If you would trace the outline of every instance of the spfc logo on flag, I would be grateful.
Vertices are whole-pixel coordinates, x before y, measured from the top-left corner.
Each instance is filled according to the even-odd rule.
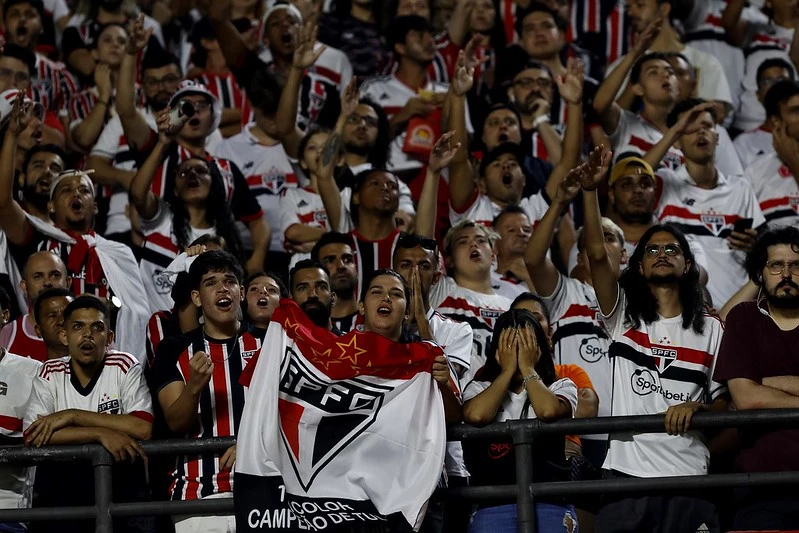
[[[278,403],[281,437],[299,484],[307,491],[317,475],[330,461],[374,422],[383,403],[385,394],[394,388],[372,384],[361,377],[332,382],[320,377],[291,347],[287,347],[284,361],[281,368],[280,391]]]
[[[677,350],[671,348],[659,347],[653,346],[651,349],[654,360],[659,373],[663,373],[677,358]]]
[[[705,227],[707,227],[715,236],[719,236],[722,230],[726,224],[725,216],[720,214],[712,214],[705,214],[701,215],[701,221]]]

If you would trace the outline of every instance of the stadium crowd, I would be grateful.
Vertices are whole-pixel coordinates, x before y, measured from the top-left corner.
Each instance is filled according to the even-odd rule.
[[[236,445],[222,454],[145,459],[140,440],[236,436],[247,395],[240,374],[256,361],[273,313],[283,299],[294,300],[315,325],[335,333],[374,332],[401,343],[433,341],[444,350],[432,366],[448,424],[665,413],[665,432],[549,437],[536,442],[535,481],[652,477],[799,470],[796,429],[700,433],[690,426],[694,412],[799,407],[799,37],[799,1],[789,0],[3,0],[0,77],[0,444],[45,445],[99,443],[115,456],[115,501],[182,500],[232,497]],[[799,499],[790,491],[743,488],[729,491],[536,499],[539,532],[799,530]],[[0,467],[0,508],[93,504],[93,483],[86,463]],[[513,453],[507,442],[448,443],[441,486],[515,483]],[[422,532],[516,532],[517,505],[431,502]],[[115,531],[235,532],[233,515],[115,518]],[[1,533],[92,531],[91,522],[0,523]],[[409,524],[389,521],[380,531],[409,531]]]

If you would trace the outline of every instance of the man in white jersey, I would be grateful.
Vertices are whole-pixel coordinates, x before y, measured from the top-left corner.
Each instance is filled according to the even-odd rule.
[[[498,293],[513,300],[522,293],[536,290],[530,278],[524,262],[524,253],[533,231],[533,226],[528,215],[521,206],[509,205],[502,209],[492,222],[492,228],[500,235],[495,247],[497,258],[496,268],[492,275],[493,286]]]
[[[24,438],[27,445],[38,447],[46,445],[99,443],[108,450],[117,462],[133,461],[145,455],[136,440],[147,440],[151,436],[153,417],[152,402],[138,359],[130,354],[108,350],[115,336],[109,327],[109,309],[101,300],[93,296],[85,295],[74,299],[64,310],[64,328],[60,336],[69,348],[69,356],[44,363],[34,383],[32,395],[24,416]],[[37,504],[91,504],[91,490],[84,491],[85,484],[80,483],[77,464],[43,466],[37,469]],[[142,488],[146,488],[143,464],[139,462],[126,468],[126,475],[115,489],[132,496]],[[85,531],[86,523],[58,523],[49,525],[50,531]],[[67,472],[71,471],[73,484],[66,492],[56,479]]]
[[[648,477],[702,475],[707,473],[709,452],[699,435],[689,431],[691,418],[697,410],[726,410],[726,387],[711,380],[723,330],[720,320],[705,314],[698,281],[699,272],[687,242],[681,231],[672,225],[655,225],[644,234],[620,278],[605,245],[596,190],[603,180],[611,159],[609,150],[596,150],[589,161],[574,174],[583,189],[586,247],[594,289],[604,323],[612,341],[609,351],[612,368],[612,415],[640,415],[665,413],[665,428],[668,434],[628,432],[611,434],[604,468],[608,477]],[[670,497],[651,497],[625,498],[608,503],[598,512],[596,532],[647,531],[660,527],[665,531],[720,531],[714,505],[698,497],[681,495]]]
[[[715,165],[715,155],[718,138],[713,108],[700,100],[688,100],[675,107],[668,117],[670,128],[663,138],[644,158],[651,166],[656,167],[666,151],[677,143],[686,157],[685,166],[675,171],[664,169],[658,171],[658,195],[656,213],[660,223],[674,223],[683,232],[694,236],[704,249],[707,257],[708,288],[714,304],[720,308],[747,282],[743,265],[744,256],[753,246],[758,229],[765,221],[752,188],[744,180],[726,177]]]
[[[585,251],[585,233],[581,232],[578,242],[578,267],[572,271],[572,277],[562,276],[548,256],[558,218],[573,200],[579,191],[579,185],[574,181],[574,170],[561,184],[553,197],[550,205],[529,242],[525,252],[525,259],[531,280],[549,310],[552,327],[553,356],[557,365],[577,365],[584,369],[589,376],[599,399],[598,416],[608,416],[610,412],[612,384],[611,368],[608,358],[610,340],[603,328],[592,284],[590,269]],[[624,235],[618,226],[608,219],[602,218],[602,239],[617,278],[622,264],[627,261],[624,246]],[[583,444],[583,453],[597,468],[601,467],[606,451],[607,435],[585,435],[580,437]]]
[[[775,153],[764,155],[754,160],[743,175],[753,188],[762,211],[769,226],[786,225],[799,226],[799,82],[785,80],[777,83],[767,92],[766,107],[774,125],[773,136],[773,145]]]
[[[30,399],[33,383],[40,368],[40,362],[10,353],[4,348],[0,346],[0,396],[4,397],[0,404],[0,445],[8,445],[21,444],[23,440],[22,428],[24,414]],[[28,508],[31,504],[34,469],[23,466],[13,465],[2,465],[0,469],[0,509]],[[21,523],[0,523],[0,533],[19,533],[27,530]]]
[[[468,383],[485,362],[486,352],[491,340],[494,322],[501,314],[509,309],[512,301],[508,298],[497,294],[493,288],[491,275],[494,256],[493,249],[497,234],[483,225],[468,219],[464,219],[450,229],[445,238],[445,255],[448,272],[453,276],[443,276],[432,287],[430,293],[430,304],[439,313],[448,318],[469,324],[473,333],[473,342],[470,361],[468,367],[461,377],[461,383]]]

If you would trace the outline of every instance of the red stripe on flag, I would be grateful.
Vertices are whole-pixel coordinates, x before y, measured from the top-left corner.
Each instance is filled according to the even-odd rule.
[[[22,419],[4,415],[0,415],[0,428],[10,431],[15,432],[22,431],[23,425],[23,421]]]
[[[296,403],[287,401],[282,399],[278,399],[278,407],[280,415],[280,423],[284,434],[288,442],[290,448],[296,460],[299,462],[299,436],[300,420],[304,411],[304,407]]]

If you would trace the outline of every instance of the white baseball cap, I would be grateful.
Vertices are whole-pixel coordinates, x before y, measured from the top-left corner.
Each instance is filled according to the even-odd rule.
[[[211,102],[214,120],[213,123],[213,130],[217,129],[221,122],[222,109],[215,95],[203,84],[189,80],[183,80],[180,84],[178,89],[169,101],[168,105],[170,108],[174,107],[181,98],[185,96],[198,94],[203,95],[209,98]]]

